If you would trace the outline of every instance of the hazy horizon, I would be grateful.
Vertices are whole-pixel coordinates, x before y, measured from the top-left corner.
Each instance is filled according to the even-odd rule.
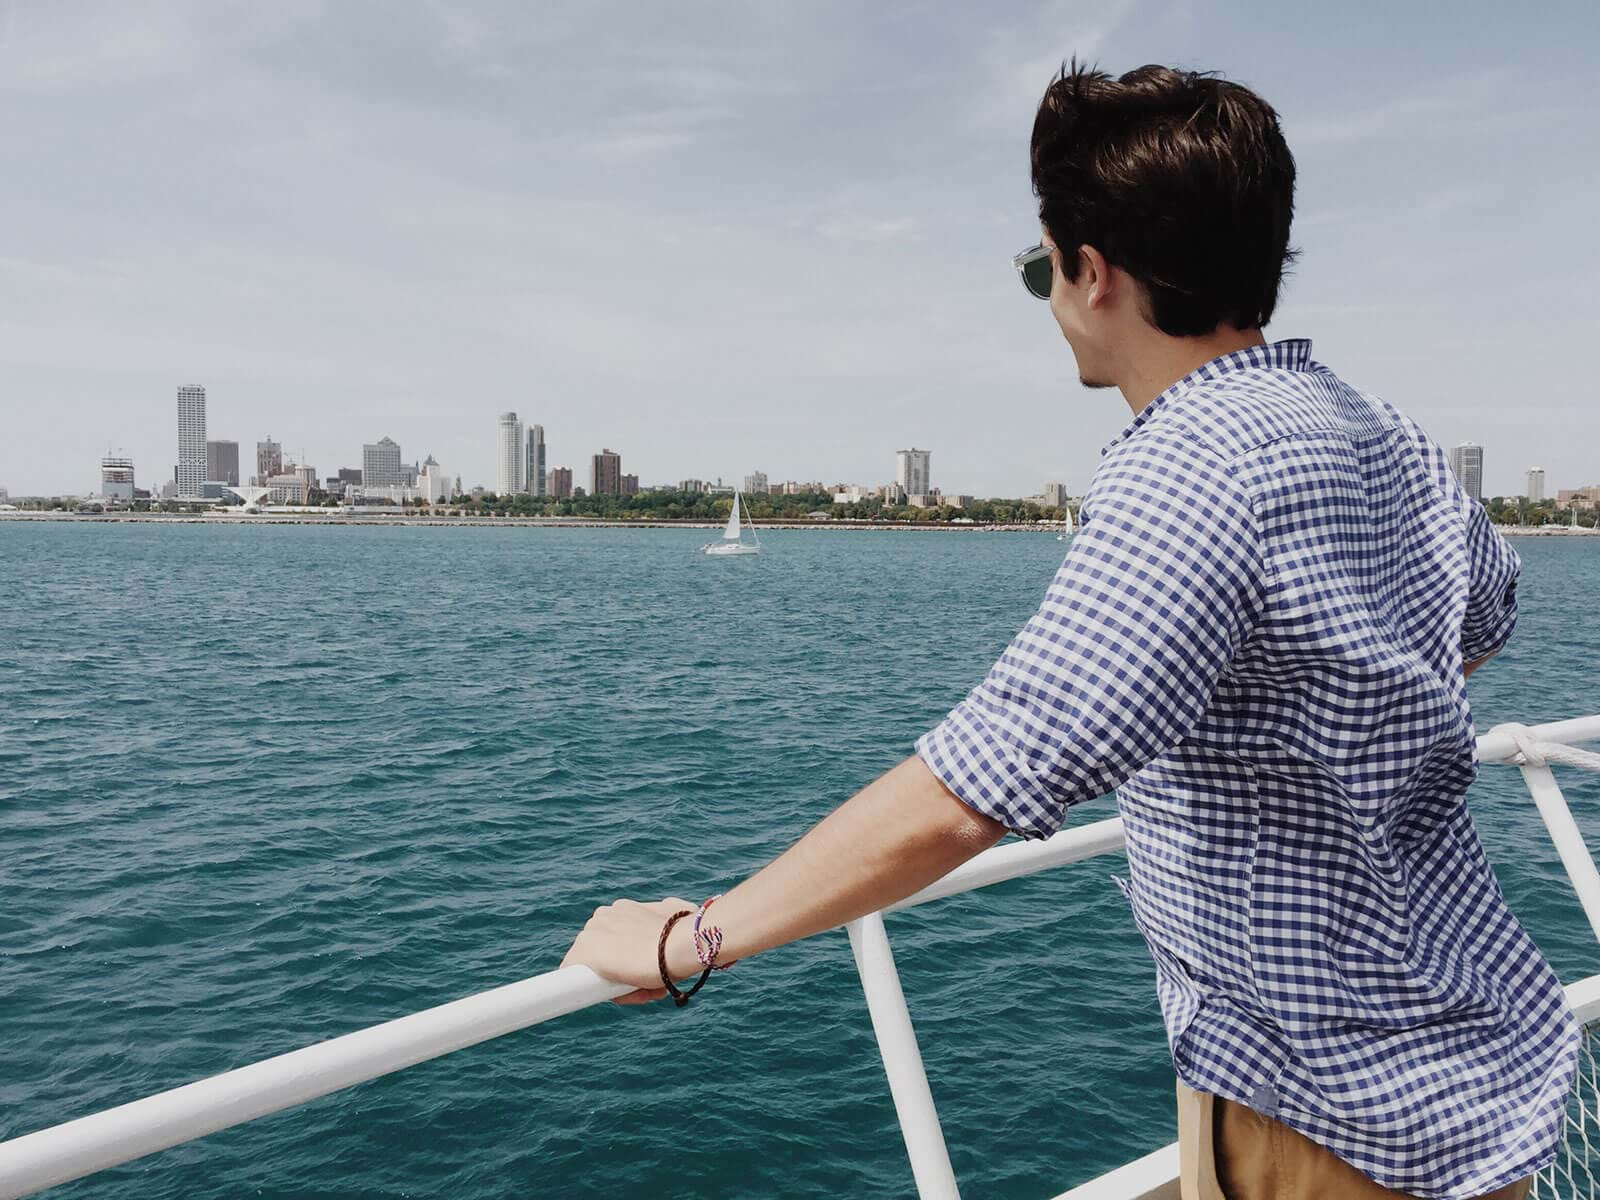
[[[1485,446],[1484,495],[1520,493],[1526,468],[1544,466],[1550,493],[1600,480],[1592,452],[1600,426],[1579,353],[1596,332],[1596,147],[1588,63],[1600,26],[1592,5],[1553,4],[1535,21],[1504,7],[1462,6],[1448,19],[1385,7],[1099,3],[983,6],[618,7],[351,3],[51,5],[0,1],[0,139],[13,185],[0,193],[0,484],[14,495],[93,491],[108,448],[133,456],[140,487],[160,487],[176,458],[176,390],[186,383],[208,388],[208,437],[239,442],[243,474],[268,433],[325,477],[361,461],[361,444],[392,436],[409,463],[431,454],[452,474],[493,488],[496,417],[506,409],[545,427],[549,460],[586,484],[589,455],[608,445],[646,485],[691,477],[884,483],[902,446],[931,448],[934,483],[949,492],[1025,496],[1053,478],[1079,494],[1129,411],[1116,391],[1085,392],[1048,310],[1019,287],[1008,257],[1039,238],[1025,155],[1034,102],[1061,60],[1074,52],[1118,72],[1151,60],[1216,70],[1259,89],[1279,110],[1301,173],[1294,238],[1302,253],[1268,337],[1311,336],[1317,359],[1411,413],[1444,446],[1471,440]]]

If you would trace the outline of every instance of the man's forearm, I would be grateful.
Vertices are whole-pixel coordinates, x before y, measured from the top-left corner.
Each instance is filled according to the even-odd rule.
[[[878,779],[830,814],[784,854],[721,898],[707,916],[725,932],[721,959],[731,961],[837,926],[915,893],[1001,839],[1006,827],[976,812],[952,795],[918,758],[910,758]],[[669,965],[675,974],[691,975],[697,968],[687,920],[675,926],[669,948]]]
[[[1464,677],[1469,678],[1475,670],[1487,663],[1493,657],[1493,653],[1482,657],[1476,660],[1465,660],[1463,666]]]

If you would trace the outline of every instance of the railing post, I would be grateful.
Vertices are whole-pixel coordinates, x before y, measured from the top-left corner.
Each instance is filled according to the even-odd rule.
[[[1600,875],[1550,767],[1524,764],[1520,768],[1531,795],[1545,823],[1596,937],[1600,940]]]
[[[959,1193],[881,914],[872,913],[846,925],[917,1187],[920,1200],[959,1200]]]

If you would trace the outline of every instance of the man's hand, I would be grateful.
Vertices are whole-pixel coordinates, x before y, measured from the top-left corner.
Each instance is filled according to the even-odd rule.
[[[661,931],[666,921],[676,912],[697,910],[695,904],[675,898],[646,903],[622,898],[613,904],[596,909],[562,960],[561,966],[587,965],[606,979],[635,986],[635,991],[618,998],[617,1003],[636,1004],[661,999],[668,994],[661,982],[658,956]],[[674,925],[668,947],[667,966],[675,981],[700,972],[692,950],[692,917],[685,917]]]

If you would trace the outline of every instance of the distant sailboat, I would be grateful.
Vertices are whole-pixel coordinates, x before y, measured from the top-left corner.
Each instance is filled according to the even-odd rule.
[[[732,508],[729,519],[720,541],[707,544],[703,548],[704,554],[717,556],[759,554],[761,549],[753,524],[750,528],[752,541],[748,543],[742,540],[743,526],[741,520],[741,498],[736,488]]]
[[[1064,513],[1063,530],[1056,540],[1065,542],[1074,531],[1074,523],[1073,516],[1070,504],[1064,503],[1063,506]]]

